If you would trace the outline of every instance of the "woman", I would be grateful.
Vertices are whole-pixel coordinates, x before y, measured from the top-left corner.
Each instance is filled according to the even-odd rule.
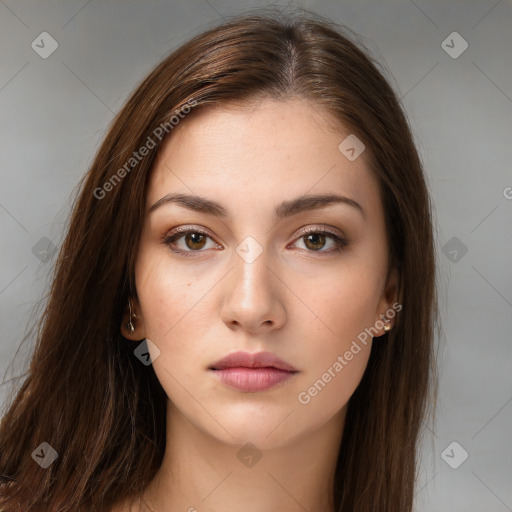
[[[57,263],[54,280],[27,377],[2,420],[0,431],[0,473],[4,483],[0,501],[2,510],[205,511],[244,511],[408,512],[412,510],[420,428],[433,402],[433,339],[437,312],[433,229],[429,196],[419,156],[397,97],[370,57],[342,34],[341,28],[317,15],[293,16],[276,12],[238,16],[193,38],[160,63],[134,92],[113,123],[85,177]]]

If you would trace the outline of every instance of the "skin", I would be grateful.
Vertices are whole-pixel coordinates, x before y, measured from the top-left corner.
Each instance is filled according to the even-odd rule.
[[[294,98],[279,102],[265,98],[250,108],[228,106],[214,110],[194,112],[178,124],[160,150],[150,178],[146,208],[170,192],[194,194],[219,201],[231,214],[225,220],[168,203],[146,215],[135,268],[137,296],[131,303],[137,316],[133,335],[126,330],[127,315],[122,319],[122,335],[133,340],[149,339],[154,370],[167,395],[167,449],[159,472],[146,490],[136,510],[221,512],[275,510],[332,512],[330,496],[348,401],[360,382],[370,354],[372,338],[334,378],[306,404],[299,403],[298,394],[308,390],[348,349],[360,333],[380,319],[397,299],[397,271],[386,282],[387,246],[383,209],[376,180],[367,167],[367,151],[351,162],[337,148],[351,131],[338,129],[328,114],[305,100]],[[241,350],[249,352],[270,351],[299,370],[291,379],[267,391],[246,393],[223,386],[207,368],[229,353]],[[276,205],[301,196],[334,192],[352,198],[364,208],[366,219],[355,207],[336,203],[279,220],[273,216]],[[207,230],[209,238],[198,240],[182,235],[173,248],[196,253],[188,257],[174,253],[160,239],[180,225]],[[331,227],[351,243],[337,252],[331,235],[309,241],[299,230],[305,227]],[[263,252],[250,264],[235,251],[249,234],[256,240]],[[236,455],[247,442],[254,444],[261,459],[249,468]],[[129,509],[123,504],[115,511]]]

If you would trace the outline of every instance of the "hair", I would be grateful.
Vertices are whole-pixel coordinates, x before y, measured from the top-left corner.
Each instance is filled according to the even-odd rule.
[[[145,367],[134,355],[134,345],[121,335],[120,326],[129,297],[135,296],[134,265],[144,219],[148,179],[161,141],[154,132],[191,104],[197,110],[230,103],[248,106],[265,97],[279,101],[297,97],[321,108],[366,144],[365,158],[379,184],[389,244],[389,266],[399,269],[399,303],[404,306],[393,327],[373,346],[365,373],[349,402],[332,495],[336,512],[408,512],[412,510],[423,421],[432,413],[437,388],[434,344],[437,307],[432,209],[424,172],[407,119],[397,96],[369,52],[348,38],[349,29],[308,10],[296,14],[261,10],[232,17],[192,37],[160,62],[133,92],[120,112],[116,115],[90,167],[78,185],[69,227],[55,264],[49,295],[39,322],[28,375],[6,407],[0,426],[0,456],[1,510],[100,511],[127,497],[140,495],[159,469],[165,449],[166,395],[151,365]],[[45,441],[60,455],[48,468],[42,470],[31,455]],[[127,170],[126,164],[150,137],[157,146]]]

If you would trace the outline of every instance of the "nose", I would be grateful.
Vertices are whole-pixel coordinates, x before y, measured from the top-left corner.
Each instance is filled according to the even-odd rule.
[[[234,267],[229,274],[229,278],[225,282],[224,299],[221,311],[221,317],[224,323],[231,329],[241,329],[252,334],[264,333],[281,328],[286,320],[286,311],[283,300],[286,288],[278,276],[279,272],[271,262],[264,251],[252,262],[245,260],[237,254],[234,255]]]

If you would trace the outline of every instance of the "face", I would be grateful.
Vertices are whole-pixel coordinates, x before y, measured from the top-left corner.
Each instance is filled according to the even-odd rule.
[[[351,162],[337,147],[351,132],[337,129],[327,114],[303,100],[291,99],[284,102],[265,100],[250,108],[224,108],[194,112],[176,126],[160,151],[150,177],[145,221],[135,267],[137,298],[132,304],[137,316],[135,333],[126,333],[123,320],[123,336],[136,340],[147,339],[156,374],[169,399],[172,414],[230,445],[250,441],[263,448],[282,446],[341,417],[366,368],[373,337],[384,334],[380,320],[395,300],[396,272],[386,283],[387,245],[383,209],[376,180],[368,169],[365,152]],[[231,363],[231,369],[212,369],[220,359],[239,351],[253,354],[266,351],[293,367],[294,372],[268,368],[235,368],[243,363]],[[339,195],[349,200],[323,202],[311,196]],[[188,199],[159,201],[170,194],[193,196]]]

